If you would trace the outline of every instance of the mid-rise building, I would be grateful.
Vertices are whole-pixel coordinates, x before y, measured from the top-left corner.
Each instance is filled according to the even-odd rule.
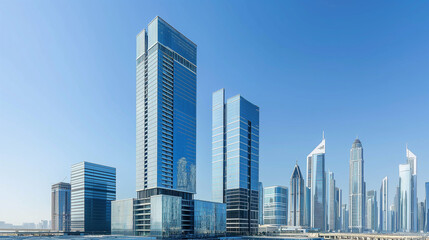
[[[310,227],[316,229],[320,231],[325,231],[326,227],[326,222],[327,218],[326,211],[327,209],[326,188],[325,157],[325,141],[324,136],[322,141],[307,157],[307,186],[310,190],[310,200],[311,204],[310,211]]]
[[[51,198],[51,222],[53,231],[60,231],[69,232],[71,224],[71,185],[68,183],[61,182],[56,184],[52,185]]]
[[[80,162],[72,166],[71,179],[71,231],[81,232],[88,234],[111,234],[111,202],[116,199],[116,170],[115,168],[89,162]]]
[[[372,190],[371,190],[367,192],[366,197],[366,227],[367,231],[374,232],[378,230],[378,212],[377,195],[376,191]]]
[[[365,225],[365,195],[364,170],[363,148],[359,139],[357,139],[354,142],[350,151],[350,164],[349,187],[349,205],[350,211],[349,218],[349,227],[351,232],[363,232]]]
[[[270,187],[264,187],[264,224],[269,225],[287,225],[288,213],[288,188],[283,186],[274,186]]]
[[[383,177],[382,183],[380,189],[380,196],[379,200],[380,204],[379,211],[379,231],[385,233],[389,232],[389,219],[388,214],[389,210],[388,197],[388,180],[387,175],[384,179]]]
[[[304,226],[304,214],[305,192],[305,188],[304,179],[300,170],[298,164],[296,164],[293,171],[290,182],[290,196],[289,200],[290,204],[289,225],[292,226]]]
[[[225,104],[225,90],[221,89],[213,93],[212,124],[212,192],[213,200],[217,202],[222,202],[227,204],[227,233],[232,234],[241,235],[256,234],[258,230],[258,205],[259,201],[258,197],[259,179],[259,107],[253,104],[241,96],[237,95],[228,99]],[[264,219],[264,224],[268,224]]]

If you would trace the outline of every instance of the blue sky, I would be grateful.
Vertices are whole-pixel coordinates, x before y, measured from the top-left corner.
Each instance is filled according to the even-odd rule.
[[[14,223],[33,222],[50,218],[50,186],[56,182],[70,180],[70,165],[82,161],[89,161],[117,167],[117,199],[135,197],[135,36],[158,14],[198,45],[197,154],[197,198],[210,199],[211,195],[211,93],[224,87],[228,97],[239,94],[260,107],[260,180],[266,185],[288,185],[295,161],[305,170],[305,158],[320,141],[324,129],[326,138],[326,169],[333,171],[346,203],[348,190],[349,150],[356,136],[361,139],[364,148],[366,188],[379,191],[382,178],[388,175],[391,199],[398,180],[398,164],[405,162],[405,143],[418,157],[418,198],[423,201],[424,182],[429,180],[429,106],[429,2],[418,1],[230,1],[0,1],[0,220]]]

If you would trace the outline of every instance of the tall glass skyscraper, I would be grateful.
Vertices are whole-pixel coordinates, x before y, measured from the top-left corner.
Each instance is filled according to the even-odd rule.
[[[257,233],[258,229],[258,193],[259,171],[259,107],[248,101],[239,95],[229,98],[225,104],[225,90],[221,89],[213,93],[212,118],[212,196],[214,201],[227,203],[227,232],[231,234],[237,234],[244,235]]]
[[[384,233],[389,232],[389,220],[388,213],[389,209],[388,198],[388,180],[387,176],[383,178],[380,190],[380,200],[379,219],[379,231]]]
[[[399,200],[399,208],[398,215],[399,221],[398,223],[399,227],[399,231],[406,232],[411,232],[412,230],[411,220],[412,218],[411,206],[412,200],[412,194],[411,190],[412,188],[412,184],[411,167],[409,163],[405,164],[399,164],[399,187],[400,191]]]
[[[419,202],[418,205],[418,232],[422,232],[424,231],[425,219],[426,218],[425,213],[425,203],[423,202]]]
[[[161,189],[184,192],[190,194],[195,194],[196,132],[196,61],[197,45],[190,40],[158,16],[148,26],[148,27],[137,35],[136,98],[136,189],[139,195],[147,195],[147,190],[156,191]]]
[[[111,202],[116,199],[116,170],[115,168],[88,162],[81,162],[72,166],[71,179],[71,230],[91,234],[110,234],[111,230]]]
[[[326,223],[327,219],[326,210],[327,199],[326,201],[326,184],[325,161],[325,141],[324,137],[322,141],[307,157],[307,186],[310,191],[310,200],[311,204],[310,217],[310,227],[318,229],[321,231],[325,231]]]
[[[264,223],[270,225],[287,225],[288,213],[288,188],[281,186],[273,186],[264,188]]]
[[[425,182],[425,213],[426,217],[425,226],[425,232],[429,232],[429,182]]]
[[[409,150],[407,145],[406,150],[407,163],[410,165],[411,177],[411,231],[413,232],[417,232],[418,230],[418,211],[417,190],[417,158],[415,154]]]
[[[334,173],[329,171],[327,175],[328,180],[327,189],[327,210],[328,208],[327,215],[328,219],[327,223],[328,227],[327,229],[332,232],[337,230],[337,225],[338,205],[336,193],[337,190],[335,182]]]
[[[366,195],[366,227],[367,231],[377,231],[378,221],[377,199],[377,195],[376,191],[372,190],[370,190]]]
[[[291,177],[290,184],[290,196],[289,200],[290,204],[290,209],[289,226],[304,226],[304,210],[305,186],[303,177],[298,164],[296,164]]]
[[[365,195],[364,170],[363,148],[359,139],[356,139],[354,142],[350,151],[350,164],[349,187],[349,204],[350,208],[349,219],[349,227],[352,232],[361,232],[364,230],[365,204]]]
[[[51,212],[51,222],[53,231],[60,231],[69,232],[71,223],[71,185],[68,183],[61,182],[56,184],[52,185]]]
[[[148,27],[137,35],[136,87],[136,183],[138,212],[147,213],[136,215],[137,235],[169,236],[192,233],[192,201],[196,188],[196,61],[197,45],[191,41],[161,18],[157,17],[149,23]],[[171,218],[162,218],[162,214],[167,214]],[[179,204],[172,207],[175,203]]]

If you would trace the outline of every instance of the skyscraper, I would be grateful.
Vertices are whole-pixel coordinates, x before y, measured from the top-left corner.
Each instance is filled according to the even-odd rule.
[[[347,208],[347,204],[342,204],[342,215],[341,213],[342,217],[342,221],[341,225],[342,225],[341,231],[344,232],[348,232],[349,230],[349,212]]]
[[[283,186],[274,186],[270,187],[264,187],[264,224],[273,225],[287,225],[288,213],[288,188]]]
[[[422,232],[424,231],[425,219],[426,218],[425,213],[425,203],[423,202],[419,202],[418,205],[418,232]]]
[[[418,212],[417,191],[417,159],[416,155],[409,150],[407,145],[406,150],[407,163],[410,165],[411,177],[411,231],[413,232],[417,232],[418,228]]]
[[[399,187],[400,191],[399,200],[399,209],[398,213],[399,217],[399,231],[406,232],[412,232],[412,213],[411,209],[412,201],[412,182],[411,167],[409,163],[404,164],[399,164]]]
[[[231,234],[237,234],[244,235],[257,233],[258,229],[258,193],[259,171],[259,107],[248,101],[239,95],[229,98],[225,104],[225,90],[221,89],[213,93],[212,124],[212,196],[214,201],[227,203],[227,232]]]
[[[196,189],[196,111],[197,45],[170,25],[160,17],[156,17],[149,23],[148,27],[137,35],[136,78],[136,170],[137,212],[146,213],[136,216],[137,235],[167,236],[187,234],[193,232],[192,211],[192,202]]]
[[[328,172],[328,182],[327,186],[328,190],[327,193],[328,202],[327,200],[328,206],[328,230],[332,232],[337,230],[337,222],[338,208],[337,203],[338,205],[336,194],[336,187],[335,183],[334,174],[333,172]]]
[[[291,177],[290,184],[290,199],[289,197],[290,206],[289,225],[294,226],[304,226],[304,200],[305,195],[304,191],[305,189],[304,180],[298,164],[296,164]]]
[[[264,200],[263,189],[264,191],[262,182],[259,182],[259,197],[258,212],[258,216],[259,220],[258,221],[259,225],[263,225],[264,224],[263,219],[263,204]]]
[[[372,190],[371,190],[367,192],[366,199],[366,229],[369,231],[377,231],[378,221],[378,213],[377,208],[378,210],[377,199],[377,195],[376,191]]]
[[[69,232],[71,223],[71,185],[68,183],[61,182],[56,184],[52,185],[51,212],[52,231],[60,231]]]
[[[310,199],[311,203],[310,218],[310,227],[318,229],[321,231],[325,231],[326,215],[326,185],[325,162],[325,141],[324,137],[322,141],[307,157],[307,186],[310,190]]]
[[[365,206],[365,195],[364,172],[363,148],[359,139],[357,139],[354,142],[350,151],[350,162],[349,195],[349,204],[350,208],[349,219],[349,227],[352,232],[362,232],[364,228]]]
[[[425,213],[426,217],[425,222],[425,232],[429,232],[429,201],[429,182],[425,182]]]
[[[383,178],[380,190],[380,200],[379,219],[379,231],[384,233],[389,232],[388,225],[389,227],[388,221],[389,223],[388,213],[389,209],[388,198],[388,180],[387,176]]]
[[[72,166],[71,179],[71,230],[91,234],[110,234],[111,230],[111,201],[116,200],[116,170],[115,168],[88,162],[80,162]]]
[[[336,219],[337,219],[336,227],[335,231],[343,229],[342,228],[342,195],[342,191],[341,189],[337,187],[336,190],[336,205],[337,210]]]

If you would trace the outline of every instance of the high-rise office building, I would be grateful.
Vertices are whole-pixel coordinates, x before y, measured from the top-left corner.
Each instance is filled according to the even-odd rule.
[[[367,192],[366,197],[366,229],[373,232],[378,230],[378,212],[377,195],[376,191],[372,190],[371,190]]]
[[[425,224],[425,232],[429,232],[429,201],[429,182],[425,182],[425,213],[426,217]]]
[[[327,191],[327,200],[328,198],[327,204],[328,212],[327,210],[328,219],[327,223],[328,227],[328,231],[332,232],[337,230],[337,226],[338,204],[336,195],[336,191],[337,189],[335,184],[334,173],[329,171],[327,175],[328,175],[327,180],[328,178]]]
[[[342,191],[341,189],[337,187],[336,190],[336,205],[337,210],[336,219],[336,231],[342,229]]]
[[[307,186],[310,190],[310,200],[311,204],[310,217],[310,227],[317,229],[321,231],[325,231],[325,226],[327,218],[326,215],[326,184],[325,161],[325,140],[323,136],[323,139],[319,145],[307,156]]]
[[[350,151],[350,164],[349,187],[349,205],[350,209],[349,218],[349,227],[351,232],[361,232],[364,230],[365,204],[365,194],[364,171],[363,147],[359,139],[357,139],[354,142]]]
[[[409,150],[407,145],[406,150],[406,154],[407,162],[410,166],[411,176],[411,231],[413,232],[417,232],[418,228],[418,211],[417,190],[417,158],[415,154]]]
[[[259,199],[258,212],[258,216],[259,220],[258,221],[259,225],[263,225],[264,224],[263,219],[263,201],[264,197],[263,192],[263,186],[262,182],[259,182],[258,189],[259,187]]]
[[[176,235],[189,234],[193,232],[192,209],[192,202],[196,189],[196,111],[197,45],[190,40],[170,25],[160,17],[156,17],[149,23],[148,27],[137,35],[136,78],[136,176],[137,204],[136,212],[146,213],[136,215],[136,235],[142,236],[146,235],[166,237]]]
[[[347,208],[347,204],[342,204],[341,210],[342,212],[342,216],[341,221],[342,219],[341,227],[342,225],[341,231],[344,232],[348,232],[349,230],[349,212]]]
[[[305,188],[304,179],[300,170],[298,164],[296,164],[293,171],[290,181],[290,196],[289,200],[290,204],[289,226],[304,226],[304,214],[305,192],[304,194]]]
[[[399,209],[398,213],[399,217],[398,216],[399,222],[398,221],[399,231],[406,232],[412,232],[412,210],[411,212],[412,194],[411,190],[412,188],[412,182],[411,167],[409,163],[404,164],[399,164],[399,187],[400,191],[399,200]]]
[[[388,214],[389,210],[388,197],[388,180],[387,176],[383,178],[380,190],[380,196],[379,221],[379,231],[385,233],[389,232],[389,228],[388,230],[389,225],[389,221]]]
[[[223,202],[227,204],[227,233],[243,235],[257,233],[258,229],[258,187],[259,177],[259,107],[248,101],[239,95],[230,98],[225,102],[225,90],[221,89],[213,93],[212,126],[212,192],[213,200],[219,202]]]
[[[424,231],[425,219],[426,218],[425,213],[425,203],[423,202],[419,202],[418,205],[418,232],[422,232]]]
[[[388,211],[389,217],[389,224],[388,231],[391,232],[397,232],[397,213],[395,204],[391,204],[389,208],[389,213]]]
[[[309,187],[305,186],[304,189],[304,226],[310,227],[311,225],[311,191]]]
[[[80,162],[72,166],[71,177],[71,230],[91,234],[110,234],[111,230],[111,202],[116,199],[116,170],[115,168],[88,162]]]
[[[71,185],[68,183],[61,182],[56,184],[52,185],[51,201],[51,222],[53,231],[60,231],[69,232],[71,223]]]
[[[281,186],[274,186],[270,187],[264,187],[264,224],[271,225],[287,225],[288,213],[288,188]]]

